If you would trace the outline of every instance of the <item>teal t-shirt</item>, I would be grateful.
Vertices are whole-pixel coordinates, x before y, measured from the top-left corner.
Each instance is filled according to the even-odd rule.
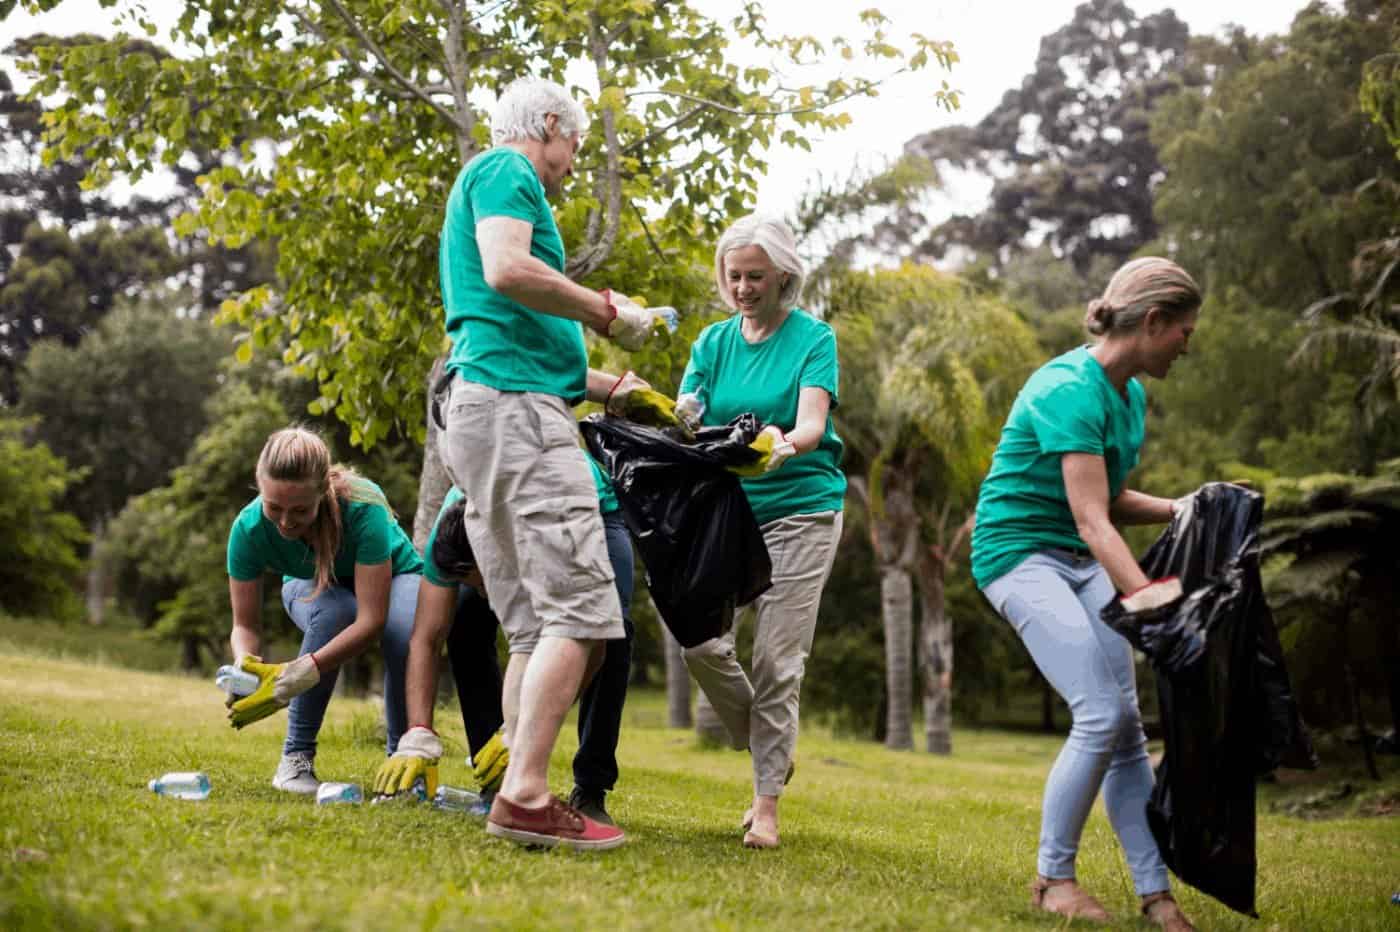
[[[426,542],[423,557],[423,575],[430,582],[441,587],[451,587],[458,584],[457,580],[444,577],[438,569],[433,558],[433,550],[437,539],[439,526],[443,516],[449,508],[463,497],[461,490],[453,485],[448,491]],[[610,480],[592,457],[585,456],[592,469],[600,501],[600,511],[604,514],[618,510],[619,506]]]
[[[706,407],[702,422],[707,426],[723,425],[741,413],[751,412],[766,424],[774,424],[787,433],[796,425],[800,389],[807,387],[823,388],[830,396],[832,410],[837,406],[839,373],[836,338],[830,326],[800,309],[794,309],[776,332],[758,344],[750,344],[741,334],[739,314],[705,328],[695,341],[679,392],[699,394]],[[828,415],[823,435],[814,451],[791,459],[771,473],[741,481],[759,525],[794,515],[842,510],[847,481],[839,466],[844,447]]]
[[[546,191],[528,158],[511,148],[495,148],[477,156],[461,171],[449,195],[440,243],[440,281],[448,335],[453,345],[446,368],[467,380],[505,391],[532,391],[558,396],[571,406],[585,400],[587,355],[581,323],[533,311],[487,286],[476,236],[476,224],[487,217],[510,217],[532,224],[531,254],[562,274],[565,267],[565,248],[546,199]]]
[[[1132,469],[1137,465],[1144,434],[1146,392],[1136,379],[1128,380],[1126,401],[1085,346],[1052,359],[1031,376],[1014,402],[979,494],[972,540],[971,568],[978,587],[985,587],[1033,553],[1056,547],[1083,549],[1064,486],[1061,459],[1064,454],[1074,452],[1101,455],[1105,460],[1110,499],[1119,496]]]
[[[341,499],[342,539],[334,563],[334,578],[347,583],[353,583],[355,564],[375,565],[390,560],[393,575],[422,573],[422,563],[409,537],[382,504]],[[228,574],[234,579],[245,581],[256,580],[269,571],[287,578],[314,579],[316,574],[315,557],[310,546],[300,540],[288,540],[281,535],[275,524],[264,516],[259,495],[242,510],[230,529],[226,561]]]

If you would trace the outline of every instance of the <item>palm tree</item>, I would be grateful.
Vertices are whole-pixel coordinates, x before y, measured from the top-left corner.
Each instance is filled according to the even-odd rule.
[[[835,420],[848,449],[846,467],[854,503],[866,511],[880,576],[887,663],[887,747],[912,748],[913,592],[917,580],[921,608],[920,657],[928,750],[950,753],[952,622],[945,616],[944,579],[971,527],[971,511],[1001,423],[1014,393],[1040,357],[1031,331],[1009,307],[995,298],[977,294],[963,281],[925,266],[907,265],[897,270],[841,273],[827,284],[827,300],[838,338],[843,383]]]

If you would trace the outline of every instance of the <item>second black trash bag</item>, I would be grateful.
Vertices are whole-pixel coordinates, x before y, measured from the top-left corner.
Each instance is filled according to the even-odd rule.
[[[720,635],[730,627],[735,609],[753,600],[771,586],[771,563],[763,537],[737,477],[725,468],[751,464],[758,454],[749,447],[763,426],[751,415],[742,415],[726,426],[701,428],[692,442],[683,442],[665,431],[602,415],[591,415],[579,423],[586,445],[612,479],[623,517],[635,540],[646,570],[650,595],[668,629],[681,645],[690,648]]]
[[[1115,598],[1102,611],[1102,619],[1148,656],[1156,673],[1165,749],[1148,806],[1148,820],[1166,864],[1181,880],[1242,913],[1255,916],[1256,851],[1255,784],[1257,776],[1278,766],[1311,768],[1317,759],[1296,707],[1272,615],[1265,600],[1259,572],[1258,541],[1264,498],[1245,487],[1213,482],[1198,490],[1139,562],[1150,578],[1178,576],[1185,596],[1159,609],[1128,614]]]

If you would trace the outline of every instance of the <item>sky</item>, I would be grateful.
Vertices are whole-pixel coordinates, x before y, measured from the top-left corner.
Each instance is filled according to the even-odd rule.
[[[888,31],[895,41],[914,32],[953,42],[961,59],[949,73],[935,67],[889,80],[878,99],[854,101],[848,108],[854,122],[844,131],[814,140],[811,152],[778,148],[769,153],[770,170],[759,186],[758,210],[786,214],[818,176],[844,177],[857,167],[876,168],[899,154],[904,143],[913,136],[941,126],[976,122],[1032,69],[1041,37],[1067,23],[1081,0],[858,0],[768,0],[763,4],[770,26],[778,32],[826,37],[862,35],[857,18],[858,11],[875,5],[892,21]],[[1135,12],[1142,16],[1170,6],[1195,34],[1215,34],[1235,23],[1256,34],[1284,32],[1305,0],[1128,0]],[[17,10],[0,23],[0,50],[16,38],[41,30],[56,34],[102,30],[116,15],[93,0],[68,0],[52,12],[35,17]],[[950,114],[935,106],[932,93],[944,79],[962,94],[961,108]],[[726,21],[739,6],[737,0],[692,0],[700,10]],[[172,0],[151,0],[146,5],[162,20],[172,19],[180,5]],[[966,201],[980,196],[968,188],[952,198]]]

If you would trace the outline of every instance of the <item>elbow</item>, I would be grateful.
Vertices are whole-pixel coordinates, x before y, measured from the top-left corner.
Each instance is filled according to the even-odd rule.
[[[1107,516],[1099,518],[1092,518],[1076,521],[1076,528],[1079,535],[1089,550],[1096,555],[1100,554],[1108,543],[1117,533]]]
[[[521,279],[521,270],[518,263],[507,260],[486,263],[483,268],[483,277],[486,284],[493,290],[508,296],[518,287]]]

